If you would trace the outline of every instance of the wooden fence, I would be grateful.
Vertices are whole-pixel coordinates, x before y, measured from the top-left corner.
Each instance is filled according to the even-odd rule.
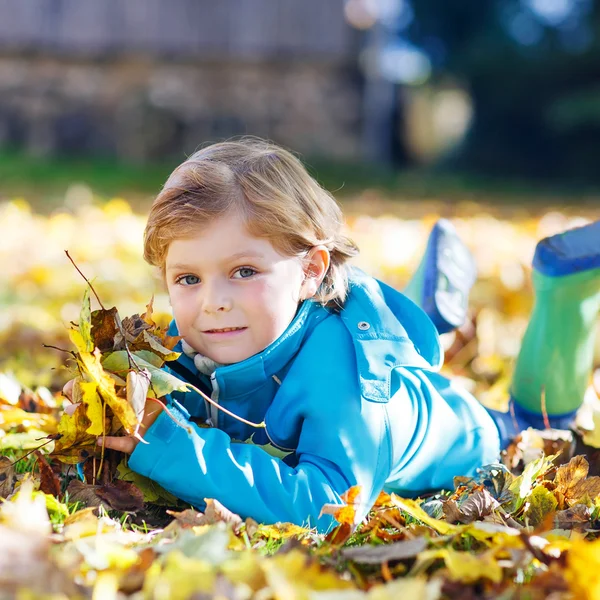
[[[147,54],[179,58],[228,59],[318,58],[330,60],[350,59],[355,53],[353,32],[345,21],[343,13],[344,0],[0,0],[0,52],[35,52],[87,57],[133,54]]]

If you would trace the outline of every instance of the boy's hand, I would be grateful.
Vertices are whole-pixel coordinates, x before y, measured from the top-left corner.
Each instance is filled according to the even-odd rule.
[[[115,450],[129,454],[133,452],[139,442],[137,438],[133,436],[106,436],[97,438],[97,444],[106,448]],[[140,424],[138,433],[143,438],[145,433],[148,429],[156,420],[164,408],[152,399],[147,399],[145,406],[144,415]]]

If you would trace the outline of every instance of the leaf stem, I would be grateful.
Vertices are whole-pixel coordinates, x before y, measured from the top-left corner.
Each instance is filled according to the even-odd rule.
[[[102,310],[106,310],[102,303],[99,297],[91,283],[86,277],[76,264],[72,258],[69,254],[68,250],[65,250],[66,255],[80,275],[81,275],[88,285],[95,296]]]
[[[105,454],[105,442],[106,434],[105,436],[106,410],[106,402],[103,397],[99,394],[102,399],[102,431],[103,433],[102,438],[101,455],[101,459],[99,467],[97,473],[94,474],[94,485],[95,483],[96,476],[100,477],[102,470],[104,462]]]
[[[9,465],[13,466],[31,454],[37,451],[41,448],[53,441],[55,441],[54,439],[50,439],[39,446],[33,449],[22,456]]]
[[[264,421],[260,423],[255,423],[247,420],[237,415],[220,405],[202,391],[191,384],[187,382],[184,382],[186,386],[200,395],[204,399],[216,408],[227,414],[233,418],[252,427],[259,428],[266,428],[266,425]]]

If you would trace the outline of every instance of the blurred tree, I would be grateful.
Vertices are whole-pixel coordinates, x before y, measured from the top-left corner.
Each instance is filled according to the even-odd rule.
[[[595,150],[600,142],[600,6],[597,0],[464,0],[456,3],[444,0],[419,0],[412,3],[413,18],[402,34],[409,40],[424,49],[432,60],[434,80],[455,79],[468,89],[474,106],[474,119],[469,133],[460,149],[451,159],[453,164],[490,173],[552,177],[562,175],[585,179],[600,177],[596,164]]]

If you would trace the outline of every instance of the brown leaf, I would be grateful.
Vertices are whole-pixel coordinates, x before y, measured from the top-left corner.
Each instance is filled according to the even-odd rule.
[[[213,524],[219,522],[224,522],[233,525],[235,531],[243,522],[240,516],[234,513],[221,504],[218,500],[210,499],[205,499],[206,505],[206,509],[204,515],[204,519],[202,524]]]
[[[196,526],[202,525],[201,519],[205,516],[203,513],[194,509],[187,509],[179,512],[177,511],[167,510],[166,512],[170,515],[172,515],[181,526],[183,528],[190,528]]]
[[[156,327],[156,324],[152,318],[153,312],[153,308],[154,296],[153,294],[149,302],[146,306],[146,312],[141,315],[141,319],[145,322],[151,327]]]
[[[173,336],[165,335],[164,340],[163,338],[162,345],[165,347],[170,350],[174,350],[173,349],[178,342],[182,339],[183,339],[183,336]]]
[[[499,505],[498,502],[486,489],[474,491],[459,507],[454,501],[450,500],[443,503],[442,507],[447,521],[451,523],[459,522],[467,524],[491,514]]]
[[[101,486],[86,484],[76,479],[74,479],[68,484],[67,491],[69,502],[81,502],[90,507],[99,507],[102,503],[100,499],[96,494],[96,489]]]
[[[115,339],[119,331],[119,314],[115,306],[107,310],[96,310],[91,313],[91,321],[92,327],[91,331],[93,340],[96,347],[102,352],[113,350],[115,346]]]
[[[206,505],[206,509],[204,513],[191,509],[187,509],[180,512],[168,510],[166,512],[174,517],[183,528],[188,528],[203,525],[209,525],[222,522],[232,525],[235,532],[239,531],[239,529],[243,522],[242,518],[225,507],[219,501],[212,499],[205,499]]]
[[[427,541],[423,536],[418,538],[376,546],[372,545],[366,545],[343,549],[341,552],[343,558],[365,564],[380,564],[384,562],[396,560],[403,560],[412,558],[427,548]]]
[[[556,512],[554,515],[554,527],[561,529],[571,529],[584,528],[589,525],[591,514],[592,512],[590,508],[582,504],[576,504],[568,509]]]
[[[116,345],[114,350],[121,349],[125,349],[125,342],[129,343],[133,343],[142,332],[151,328],[149,324],[143,320],[138,314],[126,317],[122,320],[122,327],[126,340],[122,340],[122,336],[121,332],[117,337],[118,347]]]
[[[12,493],[16,480],[16,476],[14,471],[14,467],[11,460],[8,457],[0,456],[0,498],[6,498]]]
[[[145,548],[138,552],[138,562],[132,566],[129,570],[120,576],[119,583],[119,591],[128,596],[142,589],[146,572],[152,565],[157,556],[156,552],[151,548]]]
[[[563,494],[568,495],[569,488],[573,486],[579,481],[587,476],[589,469],[589,464],[584,456],[575,456],[565,465],[558,468],[554,480],[556,486]]]
[[[134,484],[120,480],[102,486],[86,484],[78,480],[72,480],[67,489],[70,501],[79,501],[83,502],[90,507],[96,507],[103,503],[113,510],[134,512],[141,509],[144,505],[142,493]]]
[[[325,538],[325,541],[330,544],[336,546],[342,546],[349,538],[353,532],[353,528],[349,523],[344,523],[339,525],[329,532]]]
[[[592,477],[589,477],[576,483],[570,490],[569,499],[569,504],[574,503],[573,504],[587,496],[592,500],[600,495],[600,477],[596,476]]]
[[[58,476],[53,470],[45,456],[40,451],[36,451],[35,454],[37,458],[37,462],[40,475],[40,490],[45,493],[52,495],[58,498],[61,494],[61,485]]]
[[[115,480],[114,482],[98,487],[95,491],[96,495],[107,503],[114,510],[134,512],[140,510],[144,507],[143,493],[132,483],[121,480]]]
[[[443,502],[442,509],[447,521],[450,523],[454,523],[461,522],[461,518],[463,517],[457,504],[454,500],[448,500]]]

